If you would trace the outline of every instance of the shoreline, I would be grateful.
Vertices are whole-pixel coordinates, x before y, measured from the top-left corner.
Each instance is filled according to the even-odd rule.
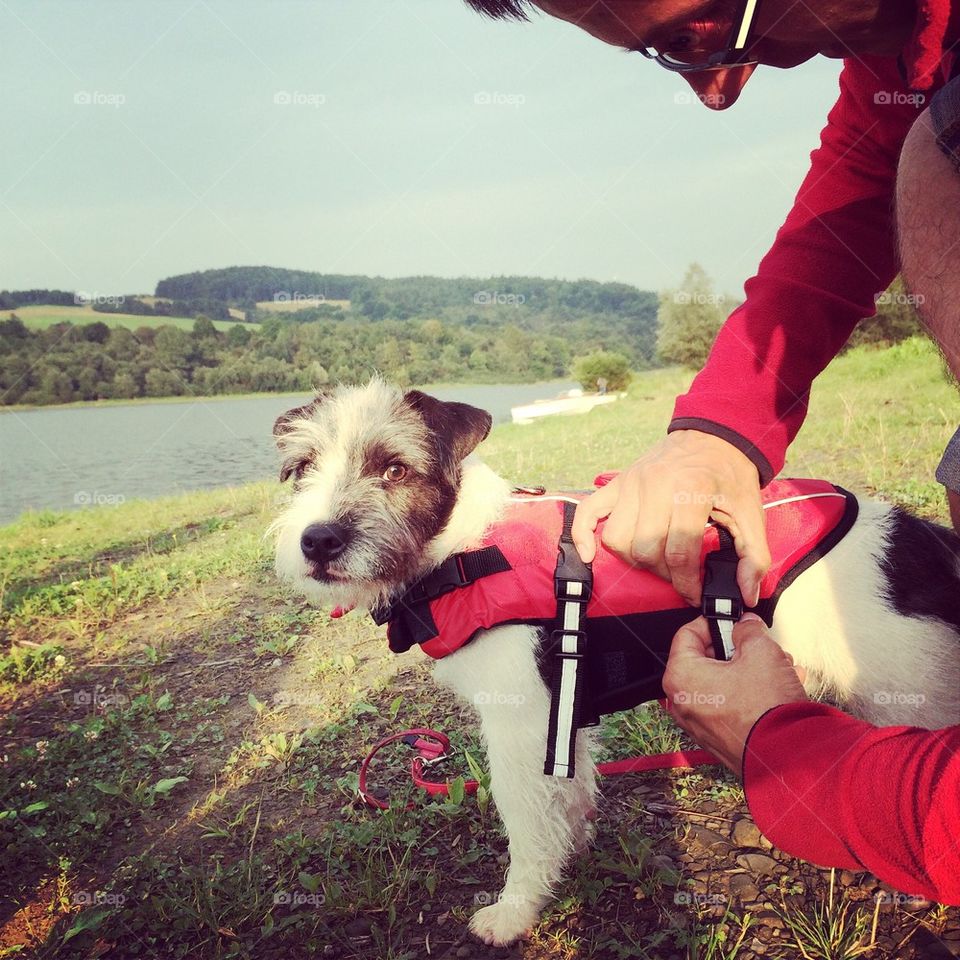
[[[298,397],[313,394],[312,390],[270,391],[206,395],[181,395],[162,397],[109,398],[102,399],[38,405],[30,404],[16,404],[0,406],[0,414],[33,412],[48,410],[62,410],[124,406],[138,406],[142,405],[254,399],[268,397]],[[414,385],[409,388],[426,391],[456,387],[527,386],[545,385],[569,382],[574,378],[555,378],[548,380],[521,381],[504,385],[502,381],[482,382],[446,382]]]

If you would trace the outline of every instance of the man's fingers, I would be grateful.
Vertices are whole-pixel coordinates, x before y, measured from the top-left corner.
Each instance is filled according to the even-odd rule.
[[[679,628],[672,642],[668,662],[690,657],[699,659],[713,655],[713,650],[707,621],[702,616]]]
[[[772,562],[766,535],[764,511],[759,497],[750,496],[714,510],[714,517],[725,524],[733,537],[736,551],[740,559],[737,572],[738,585],[747,606],[755,606],[759,600],[761,583]]]
[[[578,503],[570,534],[583,563],[591,563],[596,553],[596,542],[595,531],[599,521],[609,515],[619,495],[619,478],[615,478],[609,483]]]
[[[793,656],[778,645],[771,635],[764,621],[755,613],[746,613],[734,627],[733,638],[735,649],[734,658],[742,659],[745,654],[762,668],[766,657],[766,665],[764,669],[775,670],[785,662],[793,669],[802,686],[807,676],[805,668],[794,663]]]
[[[767,635],[769,631],[765,621],[757,614],[753,612],[746,612],[735,625],[733,633],[734,643],[740,636],[745,640],[750,637],[761,636]]]
[[[702,586],[700,566],[706,522],[710,511],[709,502],[705,499],[701,502],[678,503],[673,510],[664,548],[664,561],[674,588],[689,604],[696,606],[700,603]]]

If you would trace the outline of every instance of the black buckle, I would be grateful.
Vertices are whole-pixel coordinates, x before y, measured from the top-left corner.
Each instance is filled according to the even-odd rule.
[[[592,570],[590,565],[583,563],[572,542],[561,541],[558,548],[558,560],[555,571],[554,578],[555,598],[563,600],[586,603],[590,600],[592,588]],[[565,583],[578,582],[582,585],[581,594],[570,596],[563,588]]]
[[[728,551],[713,551],[706,556],[701,608],[703,616],[712,619],[728,619],[738,621],[744,613],[745,605],[737,581],[738,558],[735,553],[731,556],[723,556]],[[717,613],[716,604],[718,600],[728,601],[732,607],[730,613]]]

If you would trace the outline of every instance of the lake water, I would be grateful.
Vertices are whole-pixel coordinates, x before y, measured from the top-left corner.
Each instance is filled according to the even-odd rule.
[[[0,523],[10,522],[27,509],[70,509],[200,489],[232,485],[274,476],[279,462],[272,440],[272,424],[278,415],[310,397],[264,395],[250,398],[45,409],[0,413]],[[430,393],[438,398],[469,403],[490,411],[495,423],[510,421],[510,407],[556,394],[577,385],[563,380],[543,384],[468,385],[430,388]]]

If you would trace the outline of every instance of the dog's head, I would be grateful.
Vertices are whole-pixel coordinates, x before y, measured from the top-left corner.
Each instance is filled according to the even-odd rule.
[[[441,401],[415,390],[405,393],[376,378],[364,387],[340,387],[278,417],[273,430],[283,458],[280,479],[294,483],[291,504],[272,526],[277,536],[276,572],[315,602],[367,607],[381,601],[415,578],[423,567],[425,546],[444,529],[457,499],[463,459],[489,434],[491,415],[467,404]]]

